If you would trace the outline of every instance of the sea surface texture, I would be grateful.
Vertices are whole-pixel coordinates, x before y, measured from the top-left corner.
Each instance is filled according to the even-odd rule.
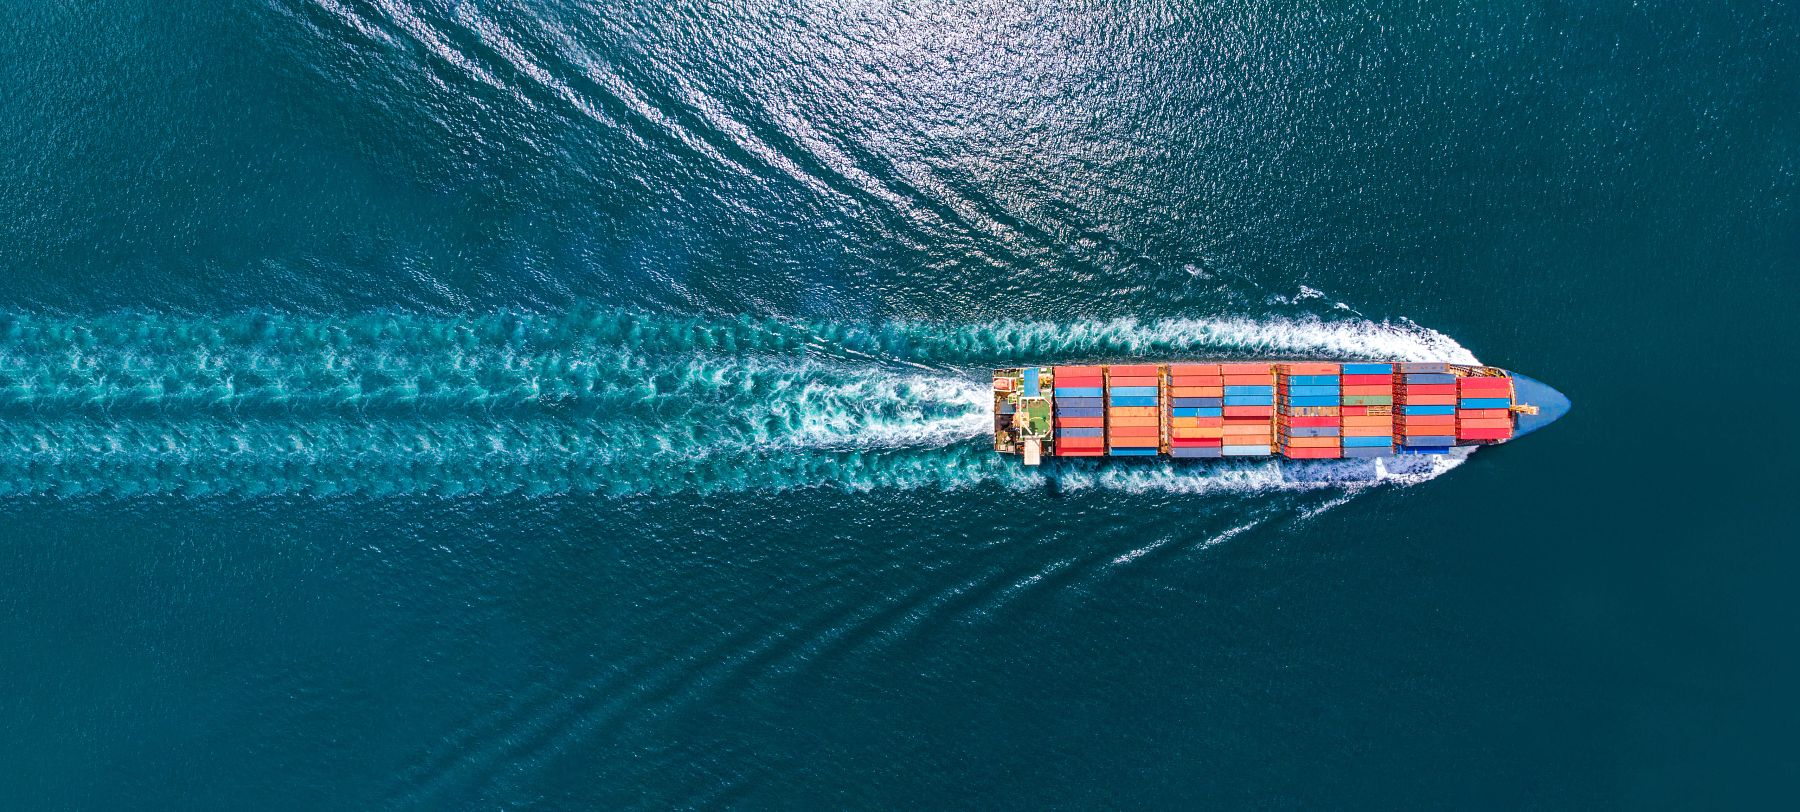
[[[15,2],[0,19],[0,809],[1014,809],[1775,807],[1800,778],[1800,566],[1793,410],[1800,401],[1800,14],[1791,2],[732,2],[322,0]],[[1536,376],[1571,396],[1571,416],[1520,442],[1462,457],[1182,465],[1067,460],[1032,471],[991,453],[987,370],[1008,364],[1196,359],[1479,360]]]

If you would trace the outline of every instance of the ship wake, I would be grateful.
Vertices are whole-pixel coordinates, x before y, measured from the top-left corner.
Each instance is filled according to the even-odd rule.
[[[713,320],[594,309],[555,315],[501,314],[469,319],[392,313],[339,319],[256,313],[212,318],[162,314],[114,314],[86,319],[0,316],[0,494],[65,496],[457,495],[486,493],[635,495],[832,487],[849,490],[995,487],[1207,493],[1330,488],[1347,490],[1430,478],[1455,465],[1456,459],[1302,462],[1267,460],[1179,466],[1060,461],[1034,472],[989,450],[987,367],[1027,361],[1158,356],[1404,358],[1474,359],[1446,337],[1418,327],[1367,322],[1227,319],[1153,322],[1005,323],[967,327],[811,323],[749,318]]]

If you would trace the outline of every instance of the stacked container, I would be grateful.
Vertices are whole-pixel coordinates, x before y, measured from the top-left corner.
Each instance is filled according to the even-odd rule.
[[[1343,456],[1361,458],[1392,455],[1395,435],[1394,408],[1394,365],[1386,363],[1347,363],[1342,365],[1343,404],[1341,412]]]
[[[1280,377],[1276,415],[1276,426],[1281,454],[1291,459],[1328,459],[1342,457],[1340,411],[1342,394],[1340,365],[1335,363],[1286,363],[1277,366]]]
[[[1100,456],[1104,454],[1104,408],[1102,367],[1097,366],[1060,366],[1053,369],[1054,419],[1055,429],[1054,452],[1056,456]]]
[[[1154,456],[1159,453],[1160,433],[1159,401],[1160,371],[1156,365],[1115,365],[1105,369],[1107,389],[1106,414],[1106,447],[1109,456]]]
[[[1224,432],[1224,379],[1217,364],[1176,364],[1168,367],[1166,408],[1170,455],[1176,458],[1213,458],[1222,456]]]
[[[1233,363],[1219,365],[1223,391],[1222,422],[1222,456],[1266,456],[1273,453],[1274,397],[1276,380],[1273,365],[1269,363]]]
[[[1455,443],[1457,390],[1456,375],[1447,363],[1403,363],[1394,375],[1396,408],[1398,412],[1395,429],[1401,453],[1426,454],[1444,454]]]
[[[1487,441],[1504,441],[1511,438],[1514,424],[1511,412],[1514,396],[1511,379],[1507,377],[1468,376],[1458,379],[1458,394],[1456,436],[1458,440]]]

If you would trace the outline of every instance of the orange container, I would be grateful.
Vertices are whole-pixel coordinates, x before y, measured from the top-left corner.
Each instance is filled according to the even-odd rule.
[[[1108,438],[1108,445],[1122,447],[1155,447],[1159,445],[1159,439],[1154,436],[1125,436],[1113,435]]]
[[[1360,386],[1349,386],[1343,387],[1342,392],[1345,395],[1362,395],[1375,396],[1390,395],[1393,391],[1391,386]]]
[[[1191,375],[1200,376],[1220,374],[1219,364],[1171,364],[1169,368],[1170,374],[1176,376]]]
[[[1274,382],[1273,376],[1268,374],[1234,374],[1223,376],[1225,386],[1251,385],[1256,386],[1272,386]]]
[[[1444,405],[1455,406],[1458,398],[1453,394],[1443,395],[1409,395],[1404,396],[1405,405]]]
[[[1461,419],[1510,419],[1510,410],[1504,409],[1459,409],[1455,415]]]
[[[1056,427],[1063,428],[1101,428],[1104,424],[1104,418],[1098,417],[1058,417],[1054,422]]]
[[[1112,407],[1106,412],[1110,417],[1155,417],[1158,413],[1158,408],[1151,406],[1136,406],[1134,407]]]
[[[1266,363],[1226,363],[1218,365],[1220,373],[1226,375],[1239,375],[1254,374],[1269,375],[1273,370],[1273,364]]]
[[[1128,425],[1120,426],[1116,422],[1107,429],[1110,436],[1156,436],[1160,433],[1157,425],[1140,426]]]
[[[1223,397],[1223,386],[1175,386],[1170,388],[1170,397]]]
[[[1393,421],[1392,416],[1382,415],[1369,416],[1363,415],[1348,415],[1341,418],[1341,424],[1345,426],[1384,426],[1391,425]]]
[[[1223,415],[1227,418],[1252,418],[1256,417],[1267,418],[1273,415],[1273,406],[1224,406]]]
[[[1396,423],[1407,427],[1436,426],[1454,426],[1456,421],[1453,415],[1443,415],[1441,416],[1409,416]]]
[[[1125,376],[1114,373],[1109,380],[1109,385],[1114,387],[1129,386],[1157,386],[1161,379],[1156,376]]]
[[[1077,449],[1090,448],[1100,448],[1103,444],[1103,439],[1099,437],[1067,437],[1055,439],[1055,445],[1060,448],[1073,448]]]
[[[1221,428],[1224,434],[1229,435],[1263,435],[1270,434],[1272,430],[1267,426],[1232,425],[1228,424]]]
[[[1110,424],[1115,427],[1126,426],[1147,426],[1154,427],[1159,424],[1157,416],[1114,416],[1110,418]]]
[[[1113,365],[1108,368],[1110,375],[1114,377],[1125,376],[1155,377],[1161,373],[1157,365]]]
[[[1172,428],[1169,433],[1172,438],[1218,438],[1223,436],[1222,429],[1217,427],[1207,428]]]
[[[1288,363],[1279,365],[1282,370],[1291,375],[1338,375],[1342,369],[1338,363],[1307,362],[1301,363]]]
[[[1341,430],[1342,436],[1389,436],[1393,432],[1390,424],[1380,426],[1344,426]]]
[[[1223,376],[1176,376],[1171,379],[1171,385],[1177,387],[1211,387],[1215,388],[1224,386]]]

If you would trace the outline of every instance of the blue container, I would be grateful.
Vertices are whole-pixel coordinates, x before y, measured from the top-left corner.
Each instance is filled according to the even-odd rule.
[[[1290,396],[1283,399],[1282,404],[1286,406],[1303,407],[1316,407],[1339,406],[1341,402],[1341,397],[1333,395],[1334,396]]]
[[[1336,427],[1286,427],[1282,432],[1291,437],[1339,437],[1340,429]]]
[[[1175,458],[1218,458],[1224,455],[1221,447],[1175,447],[1170,450],[1171,456]]]
[[[1171,399],[1171,405],[1178,407],[1207,407],[1216,408],[1224,405],[1222,397],[1199,398],[1195,397],[1177,397]]]
[[[1434,416],[1451,415],[1455,413],[1456,407],[1445,405],[1408,405],[1403,407],[1403,415]]]
[[[1371,375],[1376,374],[1385,375],[1392,374],[1394,365],[1385,363],[1346,363],[1341,366],[1342,373],[1346,375]]]
[[[1264,445],[1257,445],[1253,446],[1224,446],[1221,450],[1223,456],[1268,456],[1272,454],[1271,447]]]
[[[1070,397],[1100,397],[1103,393],[1101,387],[1056,387],[1054,391],[1055,396],[1059,398]]]
[[[1415,373],[1405,375],[1405,383],[1422,385],[1441,384],[1455,384],[1456,375],[1448,374],[1426,373]]]
[[[1095,438],[1102,437],[1104,432],[1103,428],[1082,428],[1073,427],[1069,428],[1059,428],[1056,432],[1058,437],[1081,438]]]
[[[1342,444],[1344,448],[1387,448],[1392,446],[1392,437],[1361,436],[1343,437]]]
[[[1154,386],[1115,386],[1109,388],[1109,394],[1113,396],[1146,396],[1153,397],[1158,394],[1158,387]]]
[[[1222,408],[1212,407],[1208,408],[1202,407],[1175,407],[1170,410],[1171,417],[1222,417]]]
[[[1367,458],[1389,456],[1393,455],[1393,449],[1386,445],[1378,447],[1355,447],[1347,446],[1340,450],[1344,458]]]
[[[1223,388],[1225,397],[1259,395],[1272,396],[1275,392],[1275,387],[1271,385],[1240,385],[1234,386],[1228,385]]]
[[[1158,454],[1159,450],[1153,447],[1114,447],[1108,449],[1108,456],[1154,456]]]
[[[1064,397],[1058,396],[1055,401],[1055,405],[1059,410],[1064,407],[1100,407],[1104,405],[1103,398],[1099,396],[1085,397]]]
[[[1339,375],[1289,375],[1286,379],[1290,386],[1325,386],[1338,387],[1341,383]]]
[[[1402,444],[1407,447],[1445,447],[1454,445],[1456,439],[1451,436],[1413,436],[1404,438]]]
[[[1023,390],[1022,395],[1026,397],[1036,397],[1041,396],[1040,383],[1040,367],[1028,367],[1023,369]]]
[[[1225,406],[1268,406],[1273,405],[1273,395],[1246,395],[1244,396],[1227,396],[1223,399]]]
[[[1104,417],[1104,409],[1098,406],[1090,407],[1066,407],[1059,401],[1056,406],[1055,415],[1061,417]]]
[[[1117,407],[1139,407],[1148,406],[1152,407],[1157,405],[1157,398],[1153,396],[1149,397],[1138,397],[1114,396],[1109,399],[1109,405]]]
[[[1461,409],[1501,409],[1510,408],[1512,402],[1507,398],[1463,398],[1458,402]]]
[[[1341,394],[1341,387],[1337,386],[1290,386],[1285,390],[1287,395],[1292,396],[1337,396]],[[1230,394],[1228,389],[1226,394]]]
[[[1440,446],[1438,447],[1403,447],[1394,450],[1397,455],[1423,455],[1427,454],[1440,455],[1448,454],[1449,448]]]

